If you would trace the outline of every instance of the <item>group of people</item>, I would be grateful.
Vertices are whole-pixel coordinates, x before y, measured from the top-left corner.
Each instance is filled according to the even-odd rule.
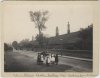
[[[38,53],[37,59],[37,63],[38,65],[42,64],[46,64],[48,66],[52,64],[56,64],[57,66],[58,62],[58,54],[46,53]]]

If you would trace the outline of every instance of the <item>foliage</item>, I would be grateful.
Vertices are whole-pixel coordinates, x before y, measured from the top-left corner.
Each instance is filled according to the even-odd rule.
[[[26,39],[21,41],[20,41],[19,45],[19,49],[23,50],[21,49],[27,49],[32,47],[32,45],[28,39]]]
[[[18,42],[17,41],[13,41],[12,44],[12,45],[17,51],[18,47]]]
[[[79,36],[81,39],[81,41],[77,43],[79,44],[77,45],[79,45],[81,49],[88,50],[92,50],[93,48],[93,25],[92,23],[89,27],[88,25],[88,28],[84,29],[81,30],[79,34]]]
[[[35,23],[35,27],[38,28],[39,32],[39,36],[40,35],[42,30],[46,28],[45,24],[48,19],[48,11],[43,11],[45,12],[38,11],[34,12],[30,11],[30,16],[32,21]]]
[[[4,43],[4,51],[12,51],[13,49],[11,46],[6,43]]]
[[[39,33],[36,38],[39,43],[40,47],[42,48],[44,40],[43,42],[44,39],[43,34],[42,32],[44,28],[45,30],[46,28],[45,24],[48,19],[48,11],[42,11],[44,12],[38,11],[34,12],[30,11],[29,13],[30,13],[31,20],[35,23],[35,27],[38,28]]]
[[[48,44],[48,38],[42,34],[40,34],[40,37],[37,33],[36,40],[37,41],[38,41],[40,45],[41,48],[46,48],[46,47]]]

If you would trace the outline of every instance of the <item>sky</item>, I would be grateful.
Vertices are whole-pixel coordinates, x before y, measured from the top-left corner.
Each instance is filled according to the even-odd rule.
[[[30,18],[29,11],[33,11],[34,12],[39,10],[42,11],[48,10],[49,12],[49,18],[47,22],[46,21],[46,25],[47,29],[42,32],[45,34],[49,37],[55,36],[56,25],[57,27],[58,25],[59,31],[60,36],[62,34],[66,34],[67,32],[67,25],[69,20],[70,26],[70,31],[73,32],[80,30],[80,28],[84,28],[89,27],[87,26],[93,23],[93,6],[91,5],[69,5],[71,4],[67,5],[40,5],[36,4],[38,5],[26,4],[28,5],[22,4],[24,5],[16,4],[18,5],[8,4],[10,5],[5,5],[3,11],[4,12],[3,15],[3,22],[4,38],[4,42],[11,43],[9,42],[17,41],[19,42],[20,41],[27,38],[27,39],[31,40],[33,35],[35,39],[35,37],[38,32],[38,30],[35,26],[34,22],[32,22]]]

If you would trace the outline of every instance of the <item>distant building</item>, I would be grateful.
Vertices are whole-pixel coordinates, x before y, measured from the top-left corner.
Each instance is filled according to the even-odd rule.
[[[80,38],[78,36],[79,32],[76,32],[70,33],[70,26],[69,21],[67,27],[68,27],[67,30],[68,28],[67,33],[68,34],[59,35],[59,30],[57,25],[56,30],[56,35],[53,37],[48,38],[48,43],[47,48],[50,49],[54,49],[52,48],[59,49],[64,49],[73,48],[74,44],[80,40]],[[40,44],[34,43],[37,41],[33,42],[34,44],[34,45],[38,46]]]
[[[48,48],[53,49],[53,48],[58,49],[74,49],[76,47],[73,47],[77,42],[81,40],[78,36],[79,34],[79,32],[72,32],[74,33],[60,35],[57,37],[58,36],[50,37],[48,40]]]
[[[93,25],[91,25],[87,28],[84,28],[84,31],[82,31],[83,29],[76,32],[70,32],[70,25],[68,21],[68,30],[66,34],[60,35],[59,34],[59,30],[57,26],[56,29],[56,36],[48,38],[47,42],[48,40],[46,47],[48,49],[68,49],[72,50],[85,49],[83,50],[87,49],[91,49],[92,43],[92,31]],[[33,41],[34,48],[38,48],[39,44],[37,41]],[[85,36],[85,40],[84,38]]]

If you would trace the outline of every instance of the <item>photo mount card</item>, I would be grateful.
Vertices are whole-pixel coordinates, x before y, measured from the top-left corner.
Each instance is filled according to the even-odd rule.
[[[98,75],[99,67],[99,63],[98,59],[99,57],[99,53],[98,40],[99,42],[98,33],[99,35],[98,23],[99,23],[98,19],[99,14],[98,9],[98,1],[5,1],[1,2],[1,54],[1,66],[2,68],[1,73],[3,77],[88,77],[92,76],[93,77]]]

